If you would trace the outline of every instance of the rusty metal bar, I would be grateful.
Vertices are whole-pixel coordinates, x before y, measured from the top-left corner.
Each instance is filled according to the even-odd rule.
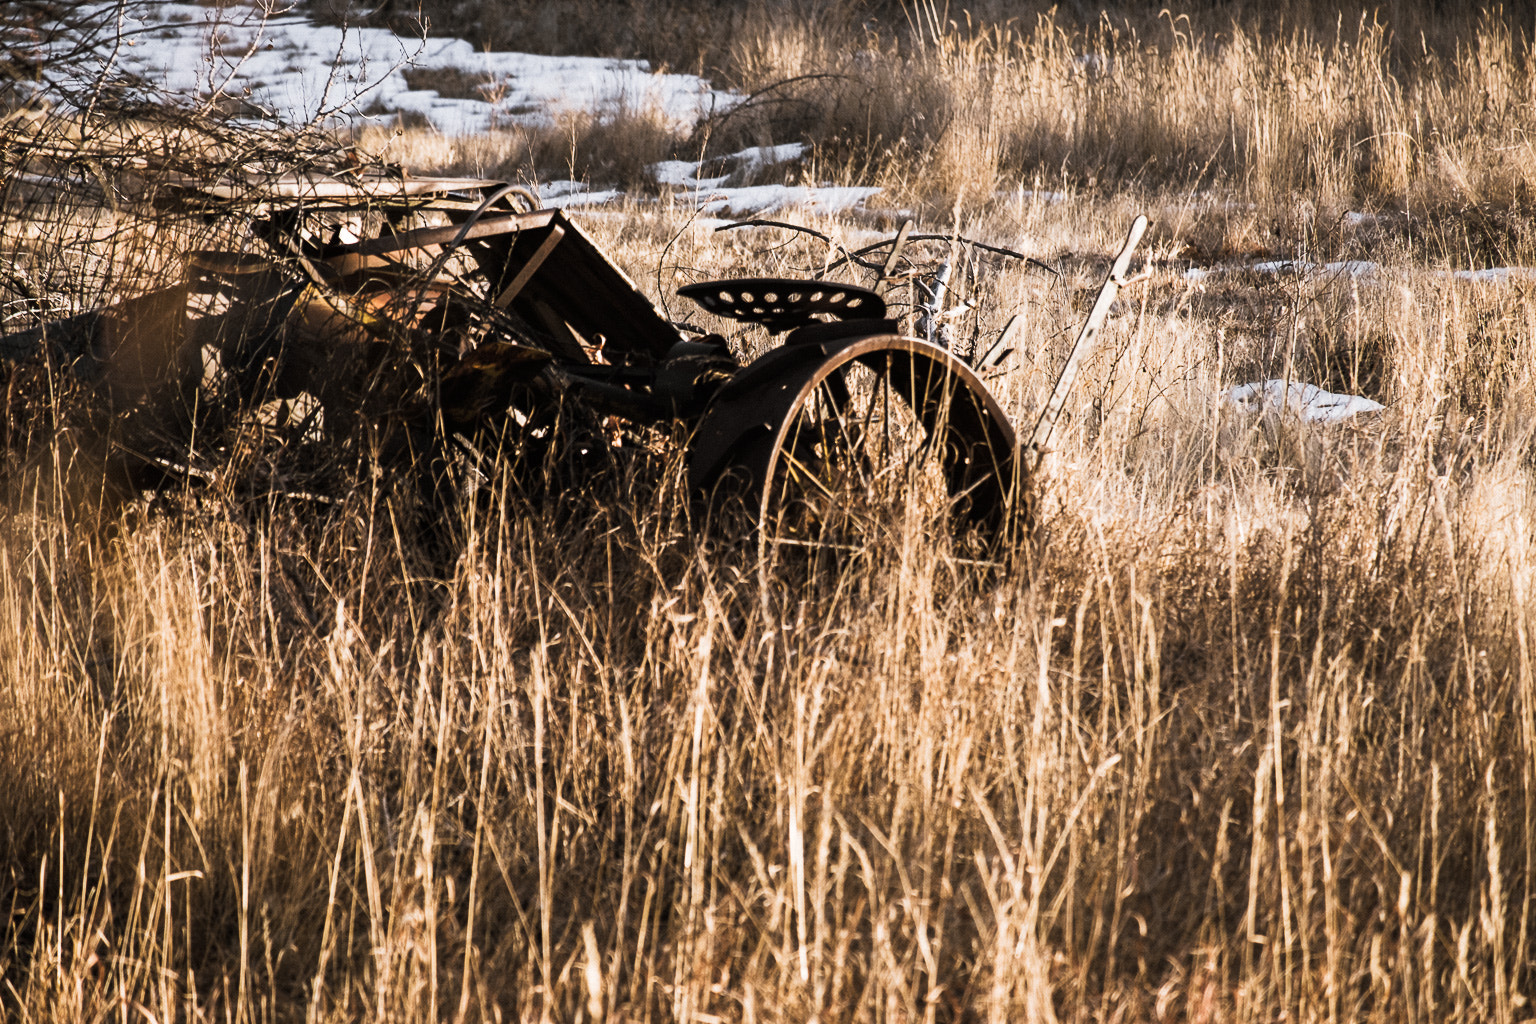
[[[364,240],[348,248],[359,255],[380,255],[413,248],[445,244],[457,238],[466,241],[544,227],[552,221],[556,211],[544,210],[526,214],[517,214],[484,219],[475,224],[460,237],[461,226],[457,225],[419,228],[386,237]]]
[[[522,290],[565,236],[564,228],[557,223],[551,226],[549,235],[522,266],[510,284],[493,300],[496,307],[504,310]]]

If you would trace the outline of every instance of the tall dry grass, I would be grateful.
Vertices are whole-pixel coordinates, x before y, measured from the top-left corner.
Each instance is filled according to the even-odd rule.
[[[1341,349],[1388,334],[1381,419],[1346,429],[1224,419],[1214,392],[1269,356],[1222,337],[1221,315],[1161,277],[1120,318],[1074,401],[1046,495],[1042,547],[1011,573],[967,569],[925,532],[802,589],[762,591],[752,549],[691,520],[674,437],[589,468],[581,491],[534,501],[505,481],[465,508],[446,547],[393,503],[364,492],[331,511],[229,498],[174,512],[130,509],[106,528],[73,525],[39,496],[6,511],[1,581],[7,931],[1,951],[8,1013],[20,1019],[1274,1019],[1520,1019],[1529,982],[1532,828],[1530,332],[1516,329],[1492,365],[1488,325],[1536,315],[1522,293],[1459,285],[1407,266],[1358,297],[1313,282],[1309,308],[1340,305]],[[1019,415],[1041,402],[1074,301],[1071,287],[1024,274],[1001,282],[1034,308],[1019,364],[995,384]],[[709,234],[641,213],[593,225],[639,263],[669,241],[681,266],[740,260]],[[1081,229],[1085,249],[1115,231],[1109,209]],[[1288,358],[1311,369],[1305,337]]]
[[[1523,147],[1531,94],[1528,26],[1498,12],[1458,10],[1431,35],[1409,37],[1378,10],[1322,21],[1305,16],[1256,26],[1251,20],[1166,13],[1153,20],[1110,17],[1082,27],[1053,12],[1032,19],[982,20],[938,4],[912,4],[906,32],[871,32],[854,41],[813,21],[771,24],[734,42],[731,68],[753,92],[787,81],[741,119],[765,134],[807,135],[858,173],[942,210],[959,201],[985,204],[1008,182],[1231,191],[1260,203],[1303,192],[1317,201],[1419,210],[1487,204],[1502,209],[1528,201],[1530,159]]]
[[[807,141],[812,149],[802,173],[807,179],[881,185],[891,203],[944,217],[956,209],[993,214],[1018,190],[1180,192],[1272,207],[1304,200],[1335,218],[1349,209],[1394,213],[1413,222],[1412,241],[1426,258],[1510,263],[1531,246],[1525,213],[1531,194],[1531,111],[1536,103],[1529,25],[1514,9],[1461,7],[1437,13],[1412,5],[1267,7],[1237,3],[1165,12],[1113,11],[1085,21],[1058,7],[967,10],[933,1],[885,6],[829,3],[695,6],[685,12],[651,4],[622,18],[601,4],[554,5],[538,16],[503,7],[465,7],[453,24],[506,24],[498,45],[561,48],[564,35],[540,27],[550,20],[612,34],[585,44],[605,52],[653,57],[660,66],[702,71],[750,98],[687,131],[669,129],[644,110],[462,142],[431,141],[442,166],[532,178],[579,177],[598,183],[635,184],[655,159],[709,159],[752,145]]]
[[[704,528],[686,498],[678,435],[655,433],[586,464],[570,490],[543,496],[498,473],[438,524],[381,480],[332,505],[233,486],[126,505],[101,522],[76,515],[67,465],[7,466],[0,546],[0,1002],[15,1020],[1317,1020],[1523,1020],[1530,1015],[1536,813],[1531,460],[1536,308],[1525,287],[1457,283],[1417,240],[1468,237],[1453,205],[1411,205],[1440,186],[1412,146],[1405,218],[1371,244],[1330,227],[1327,210],[1361,199],[1373,162],[1307,178],[1313,136],[1277,133],[1276,163],[1214,137],[1190,149],[1208,169],[1153,174],[1139,156],[1200,133],[1149,123],[1148,91],[1079,76],[1063,29],[938,30],[923,38],[935,83],[993,81],[997,93],[957,86],[982,147],[957,130],[947,215],[966,232],[1012,239],[1060,270],[986,267],[983,339],[1016,310],[1027,317],[1017,356],[991,384],[1021,423],[1041,406],[1100,267],[1134,208],[1150,207],[1161,224],[1155,254],[1374,245],[1386,264],[1374,279],[1223,277],[1192,285],[1170,258],[1119,310],[1070,402],[1041,491],[1040,539],[998,571],[959,564],[943,537],[917,528],[827,578],[791,588],[758,575],[754,545]],[[1036,58],[1042,91],[1142,126],[1089,188],[1069,163],[1073,202],[979,199],[1016,160],[1011,77],[984,70],[1004,44]],[[825,255],[807,240],[712,232],[665,203],[635,202],[584,222],[658,301],[695,276],[821,266]],[[1339,428],[1223,412],[1223,387],[1286,375],[1383,399],[1386,413]],[[1252,61],[1290,59],[1307,96],[1371,81],[1327,43],[1245,36]],[[1183,53],[1165,87],[1216,73],[1222,47],[1141,37],[1112,49],[1114,75],[1144,74]],[[1487,189],[1515,180],[1472,117],[1417,137],[1463,153]],[[1379,92],[1330,112],[1294,102],[1267,124],[1409,124]],[[78,258],[34,241],[33,256],[88,300],[107,287]],[[914,139],[909,159],[865,161],[897,196],[943,138]],[[1436,70],[1444,110],[1461,107],[1459,63]],[[815,225],[854,246],[870,229],[854,217]],[[1087,135],[1062,131],[1049,152],[1085,155]],[[1225,179],[1237,195],[1191,195]]]

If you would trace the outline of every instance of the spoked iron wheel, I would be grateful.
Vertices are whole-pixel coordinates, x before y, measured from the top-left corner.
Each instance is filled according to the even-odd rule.
[[[963,539],[972,556],[988,550],[1020,503],[1014,433],[1000,407],[969,368],[938,347],[914,339],[884,335],[774,351],[740,374],[741,385],[725,388],[700,428],[690,462],[695,483],[708,489],[734,488],[752,515],[765,567],[819,573],[887,556],[909,540],[948,533]]]
[[[811,385],[786,421],[773,458],[758,511],[760,546],[770,562],[803,563],[814,569],[831,569],[867,556],[871,552],[898,548],[911,534],[950,520],[950,502],[940,456],[920,418],[893,385],[894,363],[907,355],[887,351],[841,365]],[[942,421],[948,410],[935,410]]]

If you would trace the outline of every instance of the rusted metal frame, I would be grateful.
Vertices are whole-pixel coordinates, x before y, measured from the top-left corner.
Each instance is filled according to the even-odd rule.
[[[579,366],[557,366],[550,369],[550,374],[573,394],[588,402],[604,414],[615,414],[638,423],[654,423],[673,418],[676,413],[672,403],[621,378],[607,379],[592,372],[597,369],[614,369],[587,364]]]
[[[328,254],[322,245],[303,236],[303,220],[313,214],[313,210],[299,206],[266,216],[255,218],[251,221],[252,230],[267,246],[280,256],[291,259],[303,270],[306,277],[318,287],[328,290],[337,276],[327,262]]]
[[[546,331],[556,346],[573,364],[585,365],[593,363],[583,339],[570,325],[562,315],[547,302],[541,299],[535,299],[528,306],[535,319]]]
[[[450,243],[456,240],[460,242],[483,239],[545,227],[555,221],[556,211],[544,210],[531,213],[503,215],[478,220],[466,231],[458,224],[418,228],[374,239],[363,240],[348,247],[350,251],[364,256],[385,254],[403,250]]]
[[[474,204],[472,200],[452,200],[452,194],[478,191],[503,185],[501,180],[433,177],[413,178],[389,176],[357,177],[349,181],[338,175],[292,172],[274,175],[246,174],[234,180],[228,178],[212,182],[194,176],[169,173],[165,176],[166,183],[201,195],[209,199],[234,202],[333,204],[357,206],[425,199]]]
[[[458,248],[474,260],[483,279],[485,311],[493,316],[505,315],[516,301],[516,313],[530,326],[544,328],[549,350],[567,364],[585,364],[591,361],[577,338],[559,317],[538,307],[537,297],[521,296],[558,246],[549,243],[569,234],[570,223],[554,210],[544,210],[452,225],[417,229],[389,239],[372,240],[357,247],[362,252],[442,245],[444,256]],[[526,233],[535,243],[533,251],[518,255],[518,248]],[[504,295],[505,303],[495,301]]]
[[[498,223],[491,224],[482,220],[484,214],[499,200],[513,193],[529,195],[525,190],[510,184],[502,184],[482,199],[461,221],[449,226],[418,229],[403,233],[393,232],[389,238],[365,240],[326,261],[342,275],[373,269],[387,269],[450,289],[458,284],[457,280],[438,276],[455,250],[470,240],[481,240],[522,230],[521,225],[515,218],[508,224],[504,218],[494,218]],[[442,247],[428,267],[419,270],[389,258],[396,252],[427,249],[433,246]],[[408,320],[415,320],[416,302],[405,312]],[[427,203],[424,209],[441,209],[437,204]],[[483,271],[487,269],[485,262],[474,254]],[[506,302],[499,302],[496,308],[505,309]],[[445,240],[440,237],[448,232],[452,233]]]
[[[434,273],[432,267],[420,268],[388,255],[363,255],[349,251],[320,260],[340,279],[351,278],[361,274],[381,274],[387,276],[403,278],[417,278],[431,276],[431,283],[447,284],[454,283],[454,279],[442,277]]]
[[[474,214],[485,209],[490,200],[462,206],[471,216],[465,223],[419,228],[397,233],[390,224],[390,234],[338,246],[326,246],[304,238],[302,228],[304,219],[319,213],[353,210],[377,209],[384,204],[370,203],[329,206],[314,204],[288,207],[278,211],[269,211],[252,219],[252,224],[263,241],[281,253],[316,260],[379,257],[407,250],[490,237],[548,223],[552,214],[544,210],[544,216],[517,214],[486,219],[475,218]],[[451,214],[459,209],[458,204],[447,204],[434,200],[386,208],[411,212],[437,210]]]
[[[496,295],[493,302],[496,308],[505,310],[529,282],[565,237],[565,230],[561,224],[552,224],[549,229],[549,233],[530,257],[516,273],[511,282]]]
[[[608,359],[632,365],[653,364],[663,359],[682,336],[622,270],[573,222],[556,211],[550,211],[550,229],[559,226],[565,235],[513,299],[510,307],[531,323],[542,323],[547,317],[539,304],[546,305],[560,323],[549,326],[558,332],[568,328],[595,347],[601,345]],[[534,257],[545,237],[540,229],[525,229],[508,245],[505,237],[491,240],[491,247],[506,254],[499,259],[509,274]],[[578,361],[591,361],[583,354]]]
[[[435,271],[441,267],[441,258],[425,271],[388,259],[389,248],[378,254],[358,253],[358,245],[332,245],[305,236],[305,220],[317,213],[333,212],[344,207],[301,205],[254,219],[251,225],[259,237],[278,254],[292,260],[308,280],[313,301],[320,301],[336,314],[354,322],[377,336],[383,321],[340,288],[346,277],[371,270],[390,270],[402,276],[421,278],[424,286],[412,297],[408,307],[389,321],[411,326],[417,320],[420,304],[429,292],[441,293],[453,283],[437,280]],[[381,205],[376,202],[353,204],[350,208],[366,210]]]

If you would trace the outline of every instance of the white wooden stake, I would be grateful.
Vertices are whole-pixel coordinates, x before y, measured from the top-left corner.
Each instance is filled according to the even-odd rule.
[[[1132,282],[1125,277],[1133,253],[1148,225],[1147,216],[1139,215],[1133,223],[1123,246],[1101,288],[1087,320],[1077,336],[1072,349],[1046,404],[1026,445],[1023,455],[1030,472],[1039,468],[1049,439],[1082,363],[1096,347],[1099,332],[1121,287]]]

